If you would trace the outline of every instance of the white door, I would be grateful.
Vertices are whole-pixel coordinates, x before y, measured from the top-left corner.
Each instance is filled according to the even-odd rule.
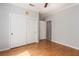
[[[33,20],[29,18],[30,19],[26,20],[26,37],[27,35],[26,43],[29,44],[37,41],[38,37],[37,39],[38,32],[37,34],[37,25],[36,21]]]
[[[23,15],[14,14],[10,14],[10,23],[11,27],[10,25],[11,29],[10,27],[11,32],[10,30],[11,34],[11,39],[10,37],[11,41],[11,48],[16,47],[23,45],[27,44],[26,43],[26,17],[22,16]]]

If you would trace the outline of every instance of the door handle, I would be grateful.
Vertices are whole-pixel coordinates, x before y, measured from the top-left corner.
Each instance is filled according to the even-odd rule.
[[[10,34],[13,35],[13,33]]]

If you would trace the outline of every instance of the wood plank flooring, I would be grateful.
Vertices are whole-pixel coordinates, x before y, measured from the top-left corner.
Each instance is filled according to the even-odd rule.
[[[72,49],[72,48],[61,45],[54,42],[53,42],[46,40],[42,40],[38,43],[34,43],[26,45],[19,47],[11,49],[6,51],[0,52],[0,56],[79,56],[79,50]]]

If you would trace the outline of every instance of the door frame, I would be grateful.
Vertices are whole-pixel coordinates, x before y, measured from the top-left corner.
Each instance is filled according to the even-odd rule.
[[[47,37],[48,35],[47,36],[48,30],[47,31],[48,27],[47,28],[48,25],[48,21],[49,23],[50,21],[51,25],[50,29],[51,27],[50,31],[51,29],[50,34],[50,42],[52,40],[52,21],[51,20],[47,21],[46,20],[46,39],[49,40]]]

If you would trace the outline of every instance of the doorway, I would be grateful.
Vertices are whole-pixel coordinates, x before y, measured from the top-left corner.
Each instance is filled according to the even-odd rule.
[[[52,22],[51,21],[47,21],[46,24],[46,38],[47,40],[51,40],[52,38],[51,39],[52,35],[51,37],[52,29]]]

